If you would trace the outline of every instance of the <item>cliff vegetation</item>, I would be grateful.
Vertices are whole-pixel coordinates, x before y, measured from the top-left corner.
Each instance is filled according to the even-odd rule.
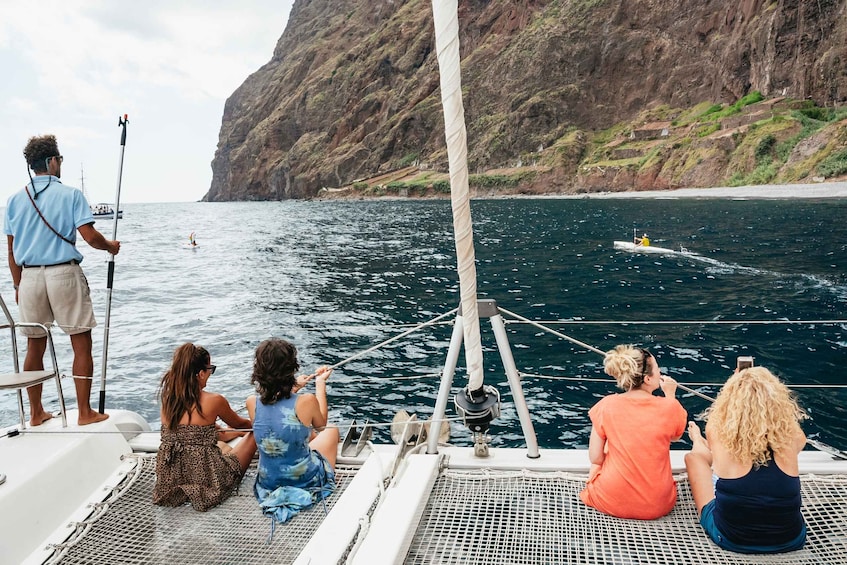
[[[681,0],[470,0],[459,2],[463,89],[472,186],[477,193],[567,193],[827,180],[847,173],[847,0],[706,0],[694,3]],[[270,62],[250,76],[226,102],[207,200],[270,200],[358,195],[437,195],[450,192],[430,1],[297,0]]]

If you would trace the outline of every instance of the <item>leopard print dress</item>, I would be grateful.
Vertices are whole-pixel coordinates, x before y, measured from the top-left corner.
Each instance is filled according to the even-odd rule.
[[[189,500],[194,510],[205,511],[221,503],[229,497],[239,484],[243,474],[238,458],[233,453],[223,454],[217,445],[217,434],[214,424],[202,426],[181,424],[172,429],[162,429],[161,442],[156,463],[157,480],[153,492],[153,502],[158,505],[167,506],[179,506]]]

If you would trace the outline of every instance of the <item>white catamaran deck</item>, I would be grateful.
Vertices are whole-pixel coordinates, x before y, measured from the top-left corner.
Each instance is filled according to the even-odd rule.
[[[47,563],[79,564],[106,563],[136,564],[173,563],[207,565],[228,563],[251,564],[292,563],[325,516],[321,503],[303,512],[288,523],[277,527],[269,544],[270,522],[260,511],[252,489],[256,474],[255,465],[248,470],[237,492],[218,507],[206,512],[197,512],[188,504],[175,508],[152,505],[152,492],[155,482],[155,455],[134,456],[138,463],[128,476],[125,485],[115,490],[69,541],[56,547],[54,557]],[[337,473],[337,492],[325,502],[330,510],[343,494],[358,469],[339,466]]]
[[[409,454],[386,487],[381,478],[391,469],[398,447],[381,445],[339,464],[337,491],[327,501],[328,518],[321,503],[299,514],[286,524],[277,526],[269,543],[270,523],[261,513],[251,490],[256,468],[249,469],[237,492],[220,506],[206,512],[195,512],[188,504],[178,508],[157,507],[151,503],[155,474],[155,454],[126,455],[120,484],[103,493],[104,502],[95,504],[90,516],[65,527],[70,539],[52,547],[47,563],[89,564],[102,563],[264,564],[269,563],[547,564],[560,563],[591,564],[827,564],[847,562],[847,463],[816,451],[805,451],[801,457],[803,509],[809,532],[807,546],[801,551],[778,555],[742,555],[721,550],[707,538],[698,523],[683,467],[683,451],[672,451],[672,462],[679,490],[679,501],[670,515],[654,521],[625,520],[606,516],[579,502],[578,494],[585,484],[588,459],[585,450],[542,450],[539,459],[528,459],[522,449],[493,449],[489,458],[474,458],[472,447],[441,447],[441,455]]]

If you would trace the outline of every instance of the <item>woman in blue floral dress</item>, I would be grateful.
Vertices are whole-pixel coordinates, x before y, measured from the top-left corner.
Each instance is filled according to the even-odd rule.
[[[327,427],[328,409],[326,394],[326,383],[332,371],[329,367],[321,367],[312,375],[295,375],[299,368],[296,349],[293,344],[279,338],[271,338],[261,343],[256,350],[252,380],[258,395],[247,398],[247,408],[253,422],[254,433],[259,452],[259,466],[254,490],[264,513],[279,522],[285,522],[300,510],[328,496],[335,487],[335,466],[339,433],[337,427]],[[316,386],[315,395],[299,391],[313,378]]]

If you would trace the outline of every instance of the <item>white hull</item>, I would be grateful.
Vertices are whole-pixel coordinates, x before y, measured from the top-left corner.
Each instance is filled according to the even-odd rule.
[[[2,563],[41,563],[53,553],[46,548],[48,544],[62,543],[72,531],[68,526],[70,522],[84,520],[93,510],[91,505],[104,499],[111,488],[124,478],[127,464],[121,459],[133,450],[119,429],[131,430],[129,436],[151,429],[137,414],[125,411],[113,411],[108,421],[79,428],[73,424],[78,418],[75,410],[68,413],[68,428],[62,428],[60,418],[56,417],[36,428],[27,428],[21,435],[0,438],[0,471],[6,475],[6,482],[0,486],[0,554]],[[9,428],[1,432],[4,436],[16,428]]]
[[[95,219],[113,219],[115,214],[114,208],[110,204],[104,203],[99,203],[90,207],[92,214]],[[122,219],[123,215],[123,210],[118,210],[117,215],[118,219]]]
[[[680,250],[675,250],[668,248],[660,247],[651,245],[649,246],[644,246],[636,244],[632,242],[624,241],[614,241],[614,249],[636,253],[655,254],[672,254],[683,253],[686,251]]]

